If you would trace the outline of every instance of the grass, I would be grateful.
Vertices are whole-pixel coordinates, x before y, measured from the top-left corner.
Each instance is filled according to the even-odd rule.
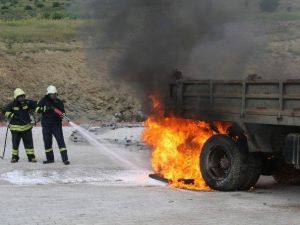
[[[300,20],[300,11],[296,11],[298,12],[281,12],[267,13],[263,13],[259,16],[259,20],[260,19],[267,22],[278,22],[291,21],[295,21]]]
[[[76,32],[76,28],[85,22],[81,20],[65,19],[58,20],[44,19],[31,18],[33,19],[14,20],[6,21],[0,20],[0,41],[9,42],[68,42],[72,41],[75,37]]]
[[[46,43],[65,42],[69,42],[75,39],[76,32],[76,28],[83,24],[83,20],[76,19],[69,14],[69,8],[73,0],[0,0],[0,42],[11,43]]]
[[[68,10],[71,4],[71,0],[0,0],[0,19],[5,20],[25,19],[28,18],[47,18],[47,19],[51,18],[55,19],[70,18],[72,17]]]
[[[289,53],[290,53],[295,56],[299,57],[300,55],[300,48],[296,48],[292,49],[289,49]]]

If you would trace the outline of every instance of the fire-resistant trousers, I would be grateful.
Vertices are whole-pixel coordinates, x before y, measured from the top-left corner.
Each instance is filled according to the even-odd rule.
[[[54,154],[52,146],[53,142],[53,136],[54,136],[57,142],[60,152],[62,160],[62,161],[66,161],[68,160],[68,156],[66,147],[63,134],[62,126],[60,125],[56,126],[43,126],[42,130],[44,143],[47,161],[54,161]]]
[[[32,129],[30,129],[26,131],[11,131],[12,137],[12,148],[13,146],[12,153],[12,158],[19,159],[19,147],[21,139],[23,140],[24,147],[29,161],[30,161],[35,158],[35,156],[33,144]]]

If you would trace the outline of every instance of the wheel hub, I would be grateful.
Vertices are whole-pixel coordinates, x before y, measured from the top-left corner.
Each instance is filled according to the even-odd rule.
[[[223,157],[220,161],[220,164],[221,168],[226,169],[228,169],[230,166],[230,162],[228,158],[227,157]]]
[[[227,154],[225,150],[221,147],[216,147],[210,154],[208,159],[209,161],[207,165],[207,171],[209,172],[210,176],[217,180],[222,180],[226,178],[231,168],[231,163],[230,158]]]

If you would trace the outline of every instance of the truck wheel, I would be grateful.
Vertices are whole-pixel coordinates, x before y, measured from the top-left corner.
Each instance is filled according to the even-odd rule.
[[[244,183],[244,177],[247,170],[247,162],[245,152],[239,150],[232,138],[228,136],[224,135],[216,135],[207,140],[207,141],[204,145],[200,157],[200,168],[203,178],[209,187],[216,190],[223,191],[233,191],[238,190]]]
[[[244,183],[241,185],[240,190],[248,190],[256,184],[261,174],[262,163],[261,158],[258,154],[252,153],[246,153],[248,154],[247,159],[247,166],[248,168],[246,173],[244,177]]]
[[[282,184],[286,184],[299,185],[300,183],[300,170],[296,170],[293,166],[292,166],[287,165],[283,166],[274,171],[273,177],[277,183]]]

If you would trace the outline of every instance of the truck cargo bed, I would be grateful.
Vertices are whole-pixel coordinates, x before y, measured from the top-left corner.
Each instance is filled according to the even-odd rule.
[[[264,80],[247,81],[239,80],[224,81],[216,80],[181,80],[171,84],[171,93],[172,103],[177,113],[186,118],[195,118],[203,120],[214,120],[233,121],[245,123],[253,123],[277,125],[300,126],[300,80],[280,80],[276,81]]]

